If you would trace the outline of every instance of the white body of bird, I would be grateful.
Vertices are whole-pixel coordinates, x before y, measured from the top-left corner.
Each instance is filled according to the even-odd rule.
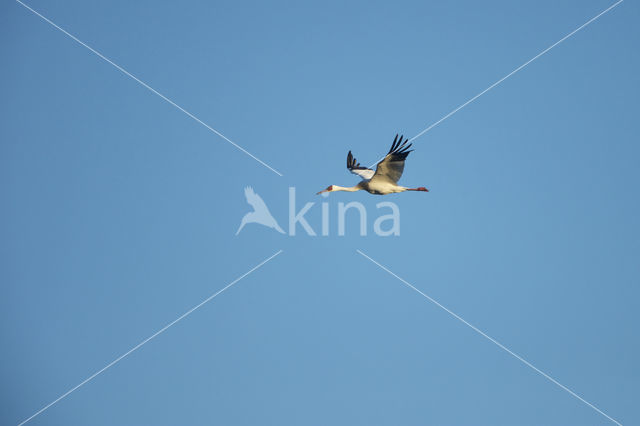
[[[336,185],[331,185],[324,190],[317,193],[340,191],[352,192],[364,190],[372,194],[383,195],[408,191],[416,191],[429,192],[425,187],[412,188],[404,187],[396,184],[402,175],[406,158],[412,150],[409,150],[412,144],[407,145],[408,139],[403,140],[403,135],[399,139],[397,134],[391,148],[383,160],[378,163],[375,171],[371,169],[364,167],[357,163],[350,150],[347,157],[347,167],[349,171],[361,177],[363,181],[352,187],[344,187]]]

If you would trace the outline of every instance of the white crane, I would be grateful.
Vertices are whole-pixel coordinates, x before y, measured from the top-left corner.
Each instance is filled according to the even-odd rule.
[[[248,223],[257,223],[274,229],[283,235],[285,233],[271,214],[265,203],[259,195],[250,187],[245,187],[245,196],[248,203],[253,207],[254,211],[248,213],[242,218],[240,226],[235,234],[238,235],[243,227]]]
[[[324,190],[317,193],[318,194],[328,192],[339,191],[356,192],[354,191],[364,190],[372,194],[383,195],[407,191],[418,191],[429,192],[425,187],[411,188],[404,187],[397,184],[403,172],[406,158],[412,150],[409,150],[412,144],[407,145],[408,139],[403,140],[403,135],[398,140],[398,135],[396,135],[390,150],[383,160],[378,163],[375,171],[359,165],[350,150],[347,157],[347,167],[349,171],[361,177],[363,181],[352,187],[343,187],[336,185],[330,185]]]

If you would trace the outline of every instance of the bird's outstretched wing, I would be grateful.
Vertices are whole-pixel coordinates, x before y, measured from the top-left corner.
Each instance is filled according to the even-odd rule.
[[[266,205],[262,199],[259,195],[255,193],[252,187],[245,187],[245,196],[247,201],[254,209],[254,211],[258,212],[265,211],[269,211]]]
[[[399,139],[397,134],[388,153],[383,160],[378,163],[375,173],[371,179],[372,180],[382,180],[396,184],[402,175],[406,158],[412,150],[409,150],[412,144],[407,145],[408,139],[404,139],[401,135]]]
[[[360,165],[352,155],[350,150],[347,157],[347,167],[350,172],[359,176],[364,180],[370,180],[375,172],[370,169]]]

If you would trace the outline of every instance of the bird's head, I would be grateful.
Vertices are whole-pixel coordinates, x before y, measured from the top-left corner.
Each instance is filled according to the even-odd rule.
[[[331,185],[326,188],[326,189],[321,191],[316,194],[317,195],[327,192],[332,192],[334,189],[334,185]]]

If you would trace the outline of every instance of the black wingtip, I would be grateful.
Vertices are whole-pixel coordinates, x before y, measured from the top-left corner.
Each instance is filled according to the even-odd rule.
[[[396,153],[404,151],[406,151],[412,144],[407,145],[407,142],[409,142],[408,138],[405,139],[403,135],[400,135],[396,134],[396,137],[395,137],[390,150],[389,150],[388,154]],[[399,135],[399,139],[398,138]]]
[[[404,136],[396,134],[390,150],[387,155],[392,155],[392,161],[401,161],[405,160],[409,153],[414,150],[409,149],[412,147],[412,143],[408,143],[410,138],[404,138]]]

